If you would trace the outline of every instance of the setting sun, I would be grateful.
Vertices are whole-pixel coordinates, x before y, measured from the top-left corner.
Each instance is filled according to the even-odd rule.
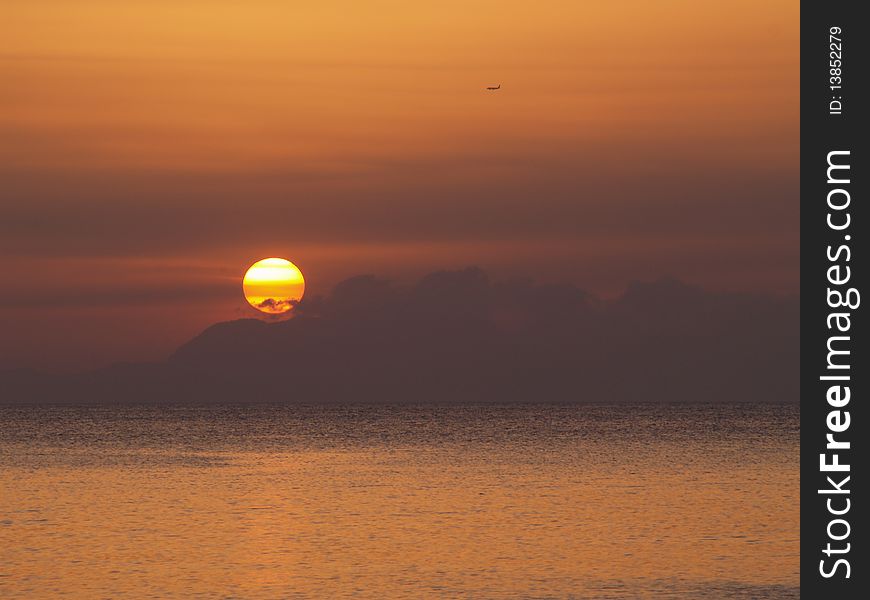
[[[243,280],[243,289],[245,297],[252,307],[260,311],[271,314],[280,314],[290,311],[303,297],[305,285],[304,278],[300,270],[290,261],[280,258],[267,258],[254,263],[247,271]]]

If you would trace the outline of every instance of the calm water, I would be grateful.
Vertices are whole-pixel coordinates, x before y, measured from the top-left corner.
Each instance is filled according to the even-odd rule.
[[[169,598],[734,598],[795,598],[799,596],[799,411],[794,406],[581,406],[137,408],[0,408],[0,598]]]

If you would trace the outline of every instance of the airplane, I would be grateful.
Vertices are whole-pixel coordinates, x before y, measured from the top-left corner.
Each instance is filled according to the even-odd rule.
[[[501,86],[498,83],[498,86],[490,86],[486,87],[486,90],[495,91],[495,90],[499,90]]]

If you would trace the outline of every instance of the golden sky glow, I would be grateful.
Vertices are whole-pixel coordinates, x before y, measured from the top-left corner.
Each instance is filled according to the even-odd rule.
[[[272,314],[280,314],[290,311],[301,299],[304,294],[305,284],[301,271],[291,262],[281,258],[267,258],[254,263],[245,274],[243,281],[243,290],[248,303],[261,312]]]
[[[317,278],[309,293],[324,294],[345,277],[368,273],[410,280],[437,269],[479,265],[497,277],[532,276],[616,294],[631,280],[670,275],[712,288],[790,293],[799,288],[799,3],[792,0],[697,1],[465,0],[284,2],[277,0],[3,0],[0,15],[4,28],[0,63],[0,281],[16,281],[0,291],[0,369],[37,364],[99,365],[119,359],[156,359],[213,322],[250,314],[237,289],[245,257],[290,255]]]
[[[0,101],[2,125],[15,125],[17,144],[0,146],[0,159],[18,165],[160,168],[183,170],[301,168],[318,174],[363,174],[388,161],[498,152],[507,156],[559,142],[566,152],[574,141],[610,145],[629,139],[641,146],[673,142],[687,136],[705,141],[726,136],[731,142],[714,150],[730,156],[739,133],[771,119],[764,142],[739,149],[756,154],[776,147],[783,120],[795,107],[787,84],[796,82],[796,13],[787,2],[699,2],[691,0],[592,2],[553,0],[532,3],[525,0],[412,2],[335,0],[311,3],[259,0],[251,2],[210,1],[9,0],[4,3],[4,42],[0,67],[6,90]],[[484,85],[503,84],[498,94],[483,94]],[[780,99],[776,112],[768,100]]]

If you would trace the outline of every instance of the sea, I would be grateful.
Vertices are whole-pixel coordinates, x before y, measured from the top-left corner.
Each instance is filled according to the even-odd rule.
[[[259,598],[702,599],[799,598],[799,407],[795,404],[641,404],[312,405],[34,407],[0,406],[0,599],[83,598]]]

